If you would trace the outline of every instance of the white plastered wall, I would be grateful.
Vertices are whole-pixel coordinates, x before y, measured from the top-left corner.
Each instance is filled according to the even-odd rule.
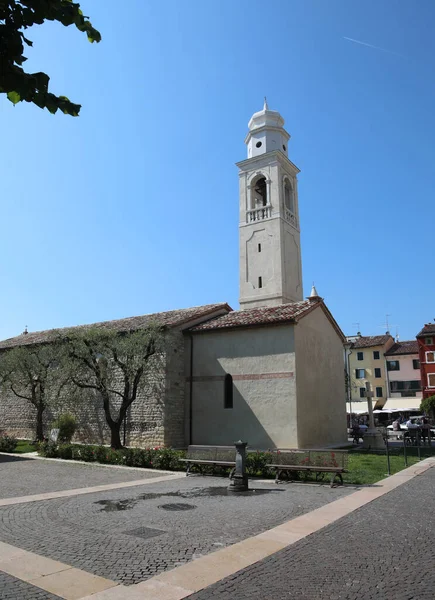
[[[261,449],[277,447],[294,447],[297,443],[296,410],[294,369],[294,327],[290,325],[241,328],[230,330],[204,332],[193,335],[192,434],[191,444],[230,444],[239,439],[247,441],[250,447]],[[227,372],[233,376],[233,409],[224,409],[224,377]],[[190,340],[186,337],[186,356],[190,356]],[[189,404],[190,385],[186,384],[186,403]],[[189,379],[190,364],[186,360],[186,374]],[[187,405],[185,418],[188,422],[190,411]],[[186,422],[186,433],[190,423]]]

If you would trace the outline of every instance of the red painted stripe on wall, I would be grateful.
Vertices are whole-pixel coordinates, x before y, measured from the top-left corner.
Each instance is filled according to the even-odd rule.
[[[294,372],[280,372],[276,373],[250,374],[232,375],[233,381],[255,380],[268,379],[288,379],[294,377]],[[220,376],[193,376],[192,378],[188,377],[186,379],[189,383],[190,381],[197,382],[224,381],[224,375]]]

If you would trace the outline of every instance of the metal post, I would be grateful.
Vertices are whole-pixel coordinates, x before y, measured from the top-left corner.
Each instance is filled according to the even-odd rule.
[[[416,433],[416,440],[418,451],[419,462],[420,460],[421,462],[421,455],[420,438],[420,431],[417,430]]]
[[[385,441],[386,448],[387,464],[388,471],[388,475],[391,475],[390,460],[389,450],[388,435],[388,429],[387,431]]]
[[[246,450],[247,442],[243,442],[240,440],[237,442],[235,442],[236,452],[236,457],[235,472],[233,478],[230,483],[228,487],[228,493],[236,493],[243,492],[248,490],[248,477],[246,471]]]
[[[404,459],[405,467],[407,467],[408,466],[406,450],[406,438],[405,433],[407,432],[404,432],[403,439],[404,455]]]

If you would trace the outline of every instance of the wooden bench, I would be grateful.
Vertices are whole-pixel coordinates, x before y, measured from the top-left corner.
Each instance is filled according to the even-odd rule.
[[[231,479],[235,470],[235,460],[236,450],[234,446],[212,446],[190,445],[188,447],[186,458],[179,460],[187,464],[186,476],[188,476],[192,465],[198,465],[201,472],[202,472],[201,466],[208,466],[226,468],[231,467],[230,478]]]
[[[288,480],[290,472],[305,472],[310,471],[316,473],[316,481],[323,477],[325,473],[331,473],[330,485],[332,488],[337,476],[343,485],[342,473],[347,472],[348,456],[348,452],[344,450],[314,449],[288,449],[284,450],[272,450],[273,458],[267,467],[275,470],[276,474],[275,482],[278,483],[282,474],[284,474]]]

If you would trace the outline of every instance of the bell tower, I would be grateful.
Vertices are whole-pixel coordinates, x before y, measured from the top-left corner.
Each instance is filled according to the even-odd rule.
[[[278,112],[269,110],[266,99],[262,110],[254,114],[248,124],[249,131],[245,139],[249,158],[238,163],[240,183],[240,217],[239,221],[240,265],[240,309],[268,306],[274,306],[303,300],[297,182],[298,169],[288,158],[288,143],[290,136],[284,128],[284,120]]]

